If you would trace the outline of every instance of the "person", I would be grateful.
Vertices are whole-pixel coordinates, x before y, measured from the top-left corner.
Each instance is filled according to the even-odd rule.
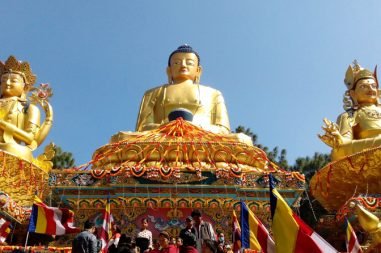
[[[218,232],[217,239],[217,253],[222,253],[224,252],[225,244],[225,240],[224,233],[222,232]]]
[[[160,245],[158,240],[157,239],[153,239],[153,249],[150,250],[149,253],[160,253]]]
[[[176,237],[172,236],[170,239],[170,244],[172,244],[176,246],[177,244],[177,242]]]
[[[183,244],[183,241],[181,237],[176,237],[176,245],[179,249]]]
[[[97,250],[97,239],[95,235],[94,234],[96,230],[95,225],[94,223],[88,220],[87,220],[84,225],[84,231],[83,231],[76,236],[72,242],[72,253],[98,253]]]
[[[205,239],[202,246],[202,251],[199,252],[206,253],[217,253],[217,249],[215,243],[215,241],[209,239]]]
[[[322,141],[333,148],[331,155],[333,160],[337,160],[361,151],[367,148],[377,147],[381,145],[381,108],[378,101],[379,93],[379,86],[376,71],[372,72],[363,68],[356,61],[348,67],[344,81],[347,88],[344,99],[344,109],[347,111],[339,116],[336,124],[324,118],[325,127],[323,126],[325,133],[319,136]]]
[[[161,231],[159,235],[159,243],[161,247],[161,253],[177,253],[177,249],[176,246],[170,243],[170,235],[165,231]]]
[[[179,236],[181,238],[182,238],[184,242],[184,240],[186,232],[190,232],[194,234],[196,234],[195,228],[194,228],[193,224],[193,220],[192,216],[188,216],[185,221],[186,223],[186,227],[180,231]]]
[[[53,119],[53,110],[47,100],[41,99],[34,99],[41,105],[45,111],[45,119],[42,125],[40,125],[40,111],[36,105],[27,99],[27,95],[33,86],[37,77],[33,74],[28,62],[20,62],[14,56],[10,56],[5,63],[0,61],[1,92],[0,103],[0,149],[15,155],[28,161],[32,161],[32,151],[36,149],[43,141],[46,137],[51,128]]]
[[[233,252],[232,248],[230,244],[225,244],[224,247],[224,252],[227,253],[233,253]]]
[[[218,243],[223,244],[225,244],[225,240],[224,233],[223,232],[219,232],[217,238],[218,236]]]
[[[113,224],[111,228],[112,237],[110,239],[107,245],[108,251],[110,253],[116,253],[119,241],[120,241],[121,234],[121,230],[119,226],[115,224]]]
[[[196,236],[190,231],[186,231],[183,235],[182,241],[183,240],[182,244],[179,249],[179,253],[198,253],[198,252],[196,248]]]
[[[201,211],[197,209],[196,209],[192,211],[191,215],[194,221],[195,233],[197,241],[197,249],[200,253],[202,249],[202,245],[204,241],[205,240],[210,240],[214,242],[216,241],[216,235],[214,231],[213,226],[208,222],[203,221]]]
[[[132,248],[131,239],[131,238],[126,236],[126,234],[121,234],[119,241],[117,245],[116,252],[119,253],[130,253]]]
[[[140,249],[140,250],[142,253],[146,251],[148,249],[152,249],[152,233],[149,229],[148,231],[148,220],[147,218],[143,218],[141,221],[141,231],[138,232],[136,238],[136,244]]]

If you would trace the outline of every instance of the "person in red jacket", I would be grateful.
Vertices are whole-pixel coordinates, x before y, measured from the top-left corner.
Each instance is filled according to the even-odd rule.
[[[159,235],[159,243],[162,249],[161,248],[161,253],[177,253],[177,248],[175,245],[171,244],[170,243],[170,235],[165,231],[161,231]]]
[[[157,239],[153,239],[153,249],[150,250],[149,253],[161,253],[159,241]]]

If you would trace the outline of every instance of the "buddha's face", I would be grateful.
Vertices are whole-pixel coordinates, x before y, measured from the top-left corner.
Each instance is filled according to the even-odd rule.
[[[368,103],[374,104],[377,102],[378,96],[378,87],[376,82],[374,79],[368,78],[370,79],[363,79],[357,82],[355,89],[350,91],[351,96],[359,105],[364,104],[370,104]]]
[[[6,73],[1,76],[1,96],[4,98],[12,97],[14,96],[19,97],[24,93],[25,85],[24,79],[20,74],[14,73]]]
[[[199,66],[198,59],[196,55],[192,53],[176,53],[171,57],[170,61],[170,65],[167,69],[167,73],[169,77],[174,83],[179,83],[188,80],[194,81],[201,76],[201,67]]]

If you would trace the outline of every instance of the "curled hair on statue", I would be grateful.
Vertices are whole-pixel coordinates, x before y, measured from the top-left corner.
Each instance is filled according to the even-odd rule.
[[[343,108],[349,115],[351,118],[353,115],[354,111],[358,109],[358,107],[355,102],[349,94],[349,90],[346,90],[343,96]]]

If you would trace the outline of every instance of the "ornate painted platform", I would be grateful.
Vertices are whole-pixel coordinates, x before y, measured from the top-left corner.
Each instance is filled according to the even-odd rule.
[[[36,194],[42,198],[48,195],[50,191],[48,184],[48,179],[49,177],[48,172],[41,167],[34,163],[29,162],[3,151],[0,151],[0,214],[1,214],[19,223],[24,223],[28,221],[35,194]]]
[[[141,218],[146,217],[150,219],[150,228],[155,235],[164,230],[176,235],[185,225],[185,219],[194,208],[201,209],[204,214],[204,219],[212,222],[216,229],[224,230],[228,235],[231,229],[226,229],[231,223],[232,210],[239,208],[239,202],[242,198],[266,224],[269,217],[269,204],[268,173],[273,172],[277,180],[279,189],[290,205],[298,205],[298,198],[304,190],[304,177],[296,172],[287,172],[278,168],[268,160],[264,152],[259,148],[239,142],[236,135],[219,135],[204,130],[185,121],[178,119],[151,131],[132,133],[123,133],[122,140],[103,146],[96,151],[90,163],[77,169],[61,170],[53,170],[50,176],[50,182],[56,201],[75,211],[77,220],[82,223],[87,219],[96,217],[104,207],[108,196],[111,200],[111,212],[124,233],[134,236],[139,227]]]
[[[361,194],[372,196],[372,194],[381,194],[381,147],[376,147],[378,148],[368,149],[363,151],[331,163],[318,171],[311,180],[310,185],[311,194],[328,210],[333,211],[337,210],[344,205],[347,200],[354,196]]]

